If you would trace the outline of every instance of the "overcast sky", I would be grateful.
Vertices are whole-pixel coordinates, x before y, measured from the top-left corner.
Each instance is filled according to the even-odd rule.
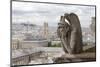
[[[95,15],[95,7],[93,6],[84,6],[74,5],[70,5],[54,4],[49,4],[39,3],[35,3],[19,2],[12,2],[12,22],[15,23],[28,22],[39,25],[43,25],[44,22],[46,22],[50,25],[48,26],[57,26],[57,24],[59,21],[61,15],[64,15],[64,13],[71,13],[71,12],[75,13],[79,16],[80,22],[82,27],[89,27],[89,26],[91,23],[91,17],[94,17]]]

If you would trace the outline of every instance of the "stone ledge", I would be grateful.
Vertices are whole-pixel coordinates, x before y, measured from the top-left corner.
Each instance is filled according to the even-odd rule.
[[[79,62],[85,62],[92,61],[96,61],[96,54],[94,53],[82,53],[80,54],[73,54],[75,55],[70,54],[66,54],[60,57],[54,59],[54,63],[65,63],[66,61],[66,63]]]
[[[83,52],[79,54],[69,54],[67,53],[63,55],[60,57],[54,58],[54,63],[63,63],[67,62],[65,63],[78,62],[85,62],[92,61],[96,61],[96,46],[94,45],[88,45],[83,47]]]
[[[87,53],[75,54],[66,54],[61,57],[68,58],[95,58],[96,56],[96,54],[91,52],[92,53],[87,52]]]

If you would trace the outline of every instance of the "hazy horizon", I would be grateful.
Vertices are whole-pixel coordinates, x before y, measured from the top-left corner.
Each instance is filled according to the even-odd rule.
[[[69,13],[73,12],[73,13],[77,14],[80,20],[81,26],[84,27],[89,27],[89,26],[91,23],[91,17],[95,17],[95,7],[93,6],[86,6],[72,5],[68,5],[56,4],[36,3],[21,2],[17,2],[13,1],[12,4],[12,23],[28,22],[38,25],[43,25],[44,22],[46,22],[51,26],[57,26],[58,21],[59,23],[60,16],[64,14],[65,13]]]

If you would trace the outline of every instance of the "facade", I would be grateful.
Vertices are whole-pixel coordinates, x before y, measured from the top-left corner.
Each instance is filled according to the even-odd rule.
[[[47,47],[48,45],[48,41],[46,40],[42,40],[30,41],[22,41],[16,40],[12,40],[12,45],[11,43],[12,49],[17,49],[21,48],[19,49],[28,48],[41,47]]]
[[[44,25],[44,38],[48,39],[48,23],[45,22]]]
[[[91,20],[92,18],[91,22],[94,23],[95,23],[96,19],[96,17],[92,17]]]
[[[21,41],[19,45],[22,46],[19,48],[28,48],[41,47],[47,47],[48,45],[48,41],[46,40],[41,40],[39,41]]]
[[[12,49],[19,49],[19,41],[17,40],[12,40],[11,45]]]
[[[91,22],[91,29],[93,32],[95,34],[96,28],[96,17],[92,17],[91,20],[92,24]],[[95,36],[95,35],[94,35],[94,36]]]

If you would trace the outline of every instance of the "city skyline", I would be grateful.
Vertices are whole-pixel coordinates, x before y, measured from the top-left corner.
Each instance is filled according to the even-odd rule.
[[[50,4],[38,3],[34,3],[18,2],[12,2],[12,21],[13,23],[28,22],[38,25],[43,25],[44,22],[46,22],[51,26],[57,26],[58,21],[59,23],[60,16],[64,14],[65,13],[69,13],[73,12],[77,14],[79,16],[80,22],[82,27],[89,27],[89,26],[91,23],[91,17],[95,17],[95,6],[84,6],[74,5],[70,5],[54,4]]]

